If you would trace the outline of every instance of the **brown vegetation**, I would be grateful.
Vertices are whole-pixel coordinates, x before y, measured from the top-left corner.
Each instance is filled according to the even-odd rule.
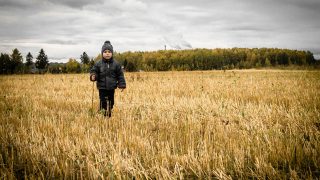
[[[262,71],[249,70],[244,71],[169,72],[137,73],[125,73],[128,87],[124,92],[116,91],[116,103],[112,119],[106,119],[97,113],[98,99],[97,90],[94,91],[94,110],[91,109],[92,85],[87,74],[67,75],[24,75],[0,76],[0,145],[0,179],[24,177],[93,179],[102,178],[148,178],[167,179],[200,178],[239,179],[255,178],[262,179],[315,178],[320,176],[320,71],[282,71],[272,70]]]

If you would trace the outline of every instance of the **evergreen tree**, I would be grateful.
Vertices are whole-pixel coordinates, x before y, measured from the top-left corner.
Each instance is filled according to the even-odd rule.
[[[35,59],[37,59],[35,63],[36,67],[37,68],[41,71],[45,71],[48,66],[49,62],[47,56],[44,51],[45,50],[41,49],[37,58]]]
[[[29,52],[26,57],[26,66],[29,67],[33,64],[33,57],[30,52]]]
[[[16,48],[12,51],[11,58],[11,72],[12,74],[16,72],[21,72],[21,71],[23,67],[23,58],[21,54],[17,48]]]
[[[7,54],[5,54],[1,53],[0,58],[0,73],[3,74],[8,74],[10,72],[11,68],[11,63],[10,56]]]
[[[93,67],[95,62],[94,59],[95,58],[91,58],[90,62],[89,63],[89,67],[92,68]]]
[[[309,51],[307,51],[306,54],[306,63],[307,61],[308,65],[315,64],[316,62],[314,58],[313,53],[312,53]]]
[[[89,64],[90,59],[88,55],[87,56],[86,52],[83,52],[83,53],[80,58],[81,59],[81,63],[84,64]]]

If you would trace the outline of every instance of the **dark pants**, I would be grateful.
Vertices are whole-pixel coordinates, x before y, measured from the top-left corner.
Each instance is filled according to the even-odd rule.
[[[114,103],[114,96],[115,90],[111,90],[99,89],[100,108],[100,110],[105,110],[104,116],[109,115],[107,116],[111,117],[111,111],[113,107]]]

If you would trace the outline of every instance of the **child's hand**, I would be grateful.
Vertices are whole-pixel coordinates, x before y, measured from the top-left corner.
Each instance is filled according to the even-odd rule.
[[[124,87],[118,87],[121,91],[122,93],[125,88],[126,87]]]
[[[95,74],[92,74],[90,77],[91,82],[92,81],[96,81],[96,78]]]

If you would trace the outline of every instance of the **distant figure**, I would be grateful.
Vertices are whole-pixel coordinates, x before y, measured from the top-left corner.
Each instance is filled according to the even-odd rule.
[[[100,106],[99,109],[104,111],[104,116],[112,117],[111,115],[114,103],[114,94],[117,87],[122,90],[126,88],[126,84],[124,75],[121,66],[113,57],[113,47],[109,41],[105,41],[102,47],[101,53],[102,55],[102,59],[95,63],[93,67],[90,71],[90,81],[97,81],[97,87],[99,91]]]

